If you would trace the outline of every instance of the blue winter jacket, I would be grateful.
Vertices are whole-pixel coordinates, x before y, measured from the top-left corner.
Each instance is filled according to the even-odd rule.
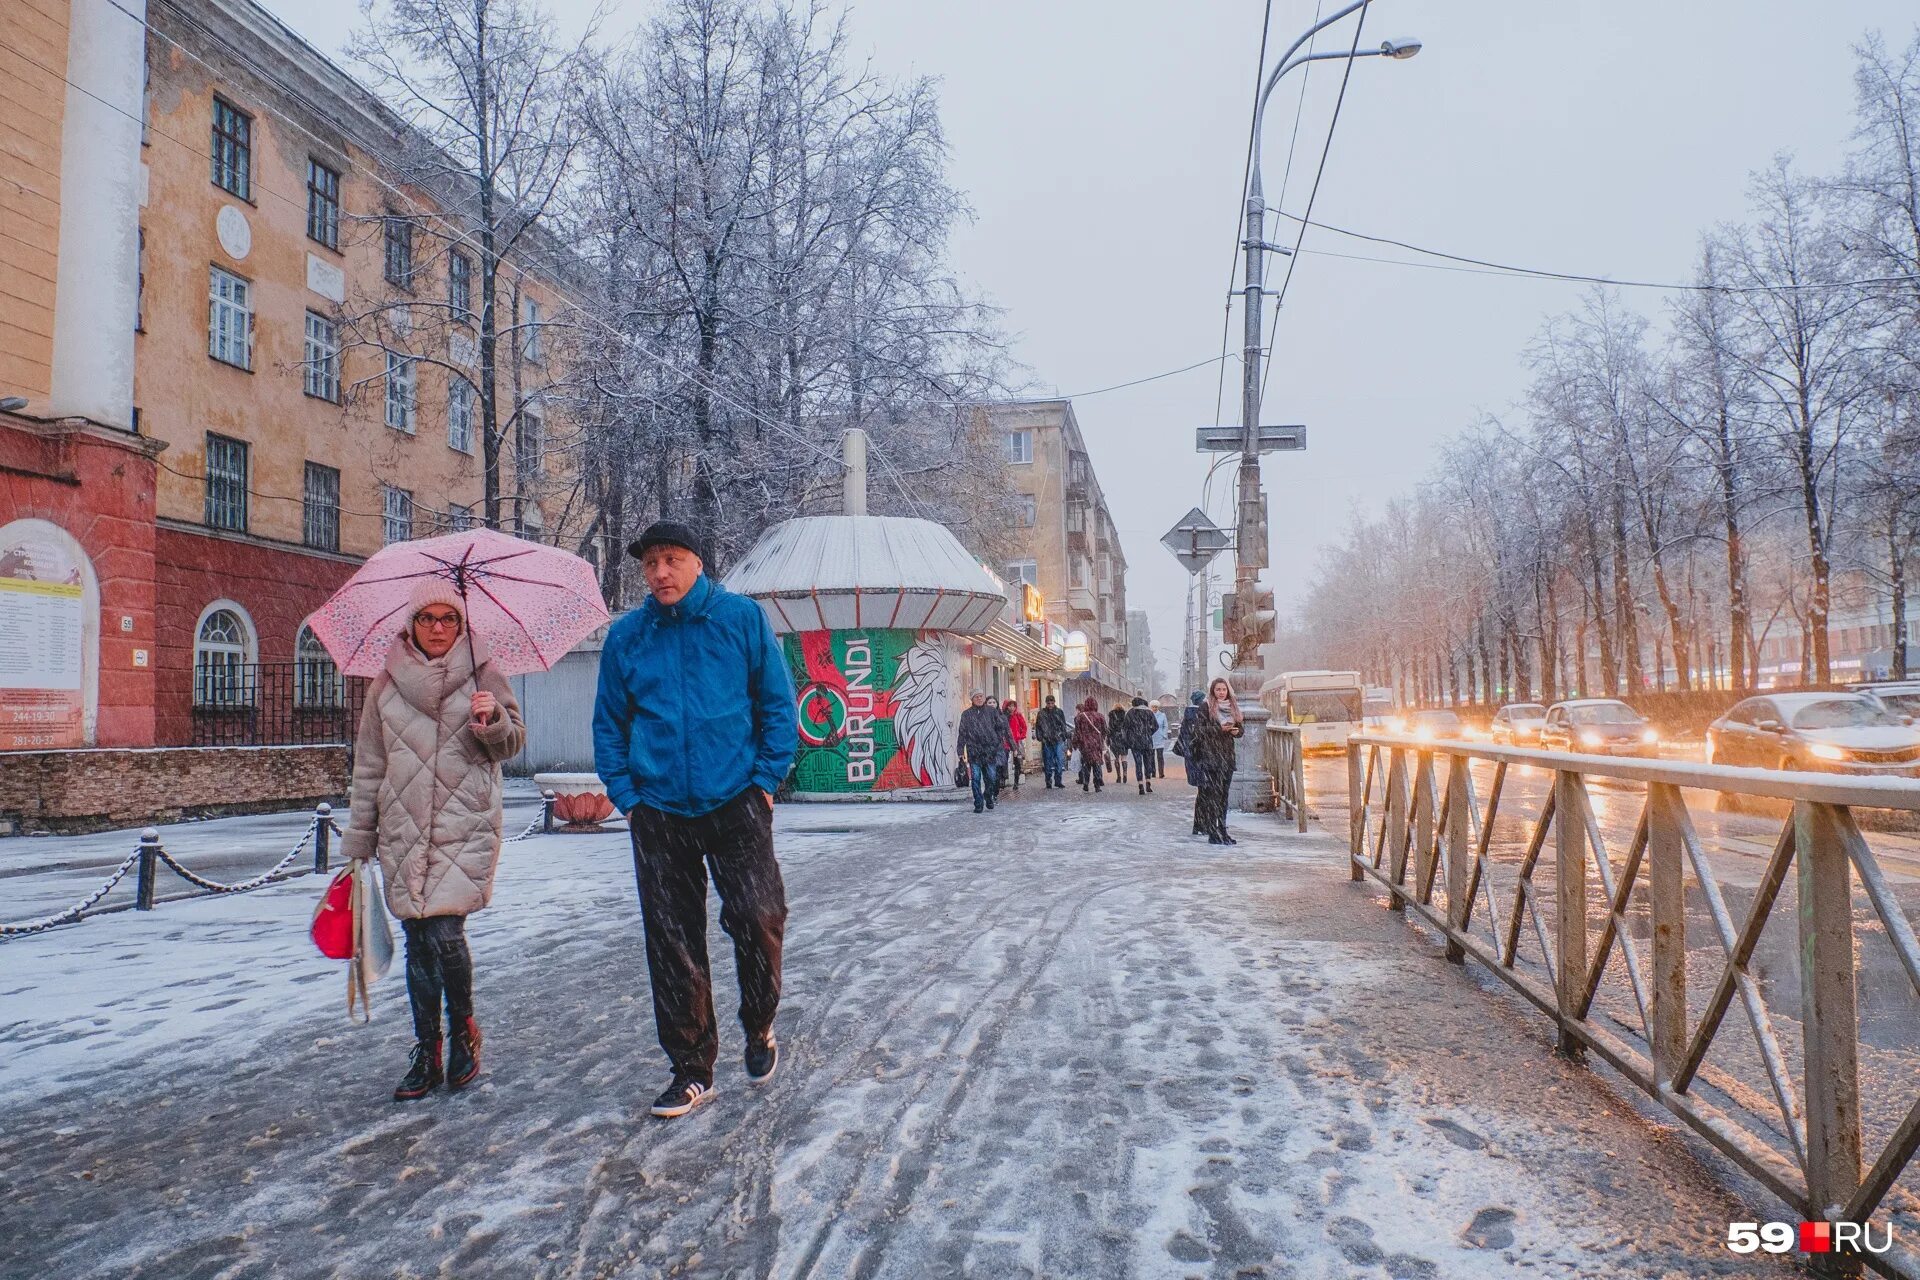
[[[596,770],[614,804],[624,813],[639,804],[690,818],[711,813],[753,785],[774,793],[792,765],[797,747],[797,713],[794,690],[779,642],[759,606],[746,597],[731,594],[702,575],[678,604],[663,607],[653,598],[612,625],[603,648],[593,726]]]

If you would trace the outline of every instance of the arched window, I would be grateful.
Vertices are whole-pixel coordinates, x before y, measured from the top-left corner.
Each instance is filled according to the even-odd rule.
[[[344,706],[344,678],[329,654],[310,627],[303,624],[297,636],[295,650],[295,707],[303,709],[336,709]]]
[[[202,618],[196,634],[194,654],[194,706],[204,708],[237,708],[253,705],[256,670],[253,664],[253,638],[249,622],[238,609],[222,602],[209,608]]]

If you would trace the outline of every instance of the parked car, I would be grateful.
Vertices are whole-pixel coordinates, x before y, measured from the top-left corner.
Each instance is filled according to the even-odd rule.
[[[1876,698],[1897,715],[1920,717],[1920,681],[1887,681],[1868,683],[1856,686],[1858,692]]]
[[[1920,776],[1920,729],[1909,718],[1890,709],[1883,699],[1855,693],[1785,693],[1750,698],[1738,703],[1709,727],[1707,738],[1709,763],[1750,767],[1897,776]]]
[[[1460,739],[1468,736],[1466,728],[1458,714],[1449,709],[1431,709],[1417,711],[1408,716],[1406,732],[1412,736],[1424,740]]]
[[[1553,704],[1547,711],[1539,736],[1539,745],[1544,749],[1606,755],[1657,757],[1659,753],[1659,733],[1647,720],[1625,703],[1615,699],[1576,699]]]
[[[1538,745],[1547,710],[1544,705],[1532,703],[1515,703],[1501,707],[1492,718],[1490,729],[1491,740],[1496,744],[1515,745]]]

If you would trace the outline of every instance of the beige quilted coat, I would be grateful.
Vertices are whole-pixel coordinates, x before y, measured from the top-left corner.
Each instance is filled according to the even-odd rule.
[[[400,919],[469,914],[488,905],[501,846],[502,762],[518,752],[524,740],[524,721],[506,680],[490,667],[485,641],[476,635],[477,687],[493,694],[500,708],[492,723],[477,729],[471,722],[471,698],[476,688],[475,668],[464,636],[445,656],[429,660],[405,637],[391,647],[385,670],[369,690],[358,734],[350,800],[351,826],[342,839],[341,852],[348,857],[380,857],[388,908]]]

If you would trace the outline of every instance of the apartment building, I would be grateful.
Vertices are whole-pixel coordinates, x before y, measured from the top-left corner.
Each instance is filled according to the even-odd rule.
[[[1080,632],[1087,640],[1088,666],[1085,672],[1067,677],[1066,696],[1077,699],[1091,693],[1105,702],[1137,692],[1127,675],[1128,635],[1126,621],[1125,557],[1070,399],[1044,399],[999,402],[980,406],[985,428],[1001,442],[1019,500],[1020,553],[999,567],[1004,579],[1031,584],[1041,593],[1049,634]]]
[[[0,0],[0,81],[16,87],[0,126],[0,215],[21,233],[0,236],[0,576],[6,604],[33,601],[36,647],[80,653],[78,673],[36,658],[42,688],[0,691],[0,747],[185,744],[254,726],[272,696],[296,713],[339,711],[345,685],[303,621],[364,558],[386,543],[465,526],[483,515],[476,314],[480,289],[467,231],[395,161],[417,139],[362,86],[250,0]],[[548,461],[559,370],[551,324],[570,296],[564,254],[543,251],[499,276],[501,468],[500,525],[530,537],[559,538],[565,480]]]

